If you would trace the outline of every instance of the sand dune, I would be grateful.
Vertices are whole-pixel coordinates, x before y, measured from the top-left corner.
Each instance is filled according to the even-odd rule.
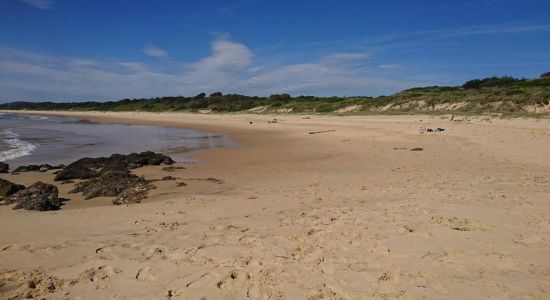
[[[179,179],[159,182],[144,203],[126,206],[109,206],[109,199],[86,200],[67,194],[70,186],[60,185],[61,195],[72,199],[61,210],[53,212],[12,211],[10,207],[0,207],[0,299],[34,297],[52,299],[429,299],[548,299],[550,295],[550,172],[550,121],[543,119],[477,121],[456,123],[442,117],[420,116],[337,116],[200,115],[171,113],[58,113],[83,116],[92,120],[171,125],[195,128],[231,135],[241,147],[201,151],[190,154],[202,162],[194,164],[180,164],[181,168],[168,172],[159,167],[146,167],[134,171],[151,179],[169,175]],[[0,177],[28,185],[38,179],[53,180],[53,174],[30,173]],[[446,128],[443,133],[419,134],[419,125]],[[279,119],[276,124],[267,123],[274,118]],[[307,132],[335,130],[317,134]]]

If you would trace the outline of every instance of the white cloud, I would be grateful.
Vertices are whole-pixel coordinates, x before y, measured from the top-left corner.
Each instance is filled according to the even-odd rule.
[[[57,58],[0,47],[0,101],[41,100],[73,101],[78,100],[112,100],[126,98],[152,97],[170,95],[194,95],[198,93],[218,91],[251,95],[268,95],[274,93],[281,93],[319,95],[375,95],[393,92],[419,83],[378,76],[362,64],[372,58],[366,53],[332,53],[313,61],[289,64],[272,65],[259,63],[253,52],[245,45],[226,38],[216,38],[211,44],[211,54],[194,62],[171,62],[156,65],[133,61],[112,61],[92,60],[84,58]]]
[[[52,9],[53,7],[53,1],[51,0],[19,0],[35,8],[46,10]]]
[[[245,45],[234,42],[225,38],[217,38],[211,43],[212,53],[207,57],[202,59],[194,65],[195,71],[238,71],[243,69],[252,63],[253,54]]]
[[[211,44],[211,54],[195,62],[188,65],[188,69],[181,75],[181,80],[187,84],[193,86],[197,92],[204,91],[211,91],[238,92],[232,88],[237,85],[249,68],[253,68],[252,64],[253,60],[253,53],[249,48],[242,44],[230,40],[227,38],[216,38]]]
[[[149,56],[154,57],[164,57],[168,55],[168,53],[164,50],[155,46],[153,46],[149,45],[151,46],[146,46],[143,50],[144,53]]]

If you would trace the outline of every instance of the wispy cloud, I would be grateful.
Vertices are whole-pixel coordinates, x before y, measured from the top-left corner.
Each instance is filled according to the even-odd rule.
[[[53,1],[51,0],[18,0],[29,5],[35,8],[46,10],[52,9],[53,7]]]
[[[326,64],[334,64],[351,63],[355,63],[367,60],[370,56],[370,54],[366,53],[360,53],[342,52],[339,52],[335,53],[329,54],[323,57],[323,62]]]
[[[154,57],[163,57],[168,56],[168,52],[158,47],[150,45],[148,45],[143,49],[143,53],[144,53],[149,56]]]
[[[261,63],[249,47],[225,37],[214,38],[211,44],[211,51],[207,56],[192,62],[166,62],[158,65],[132,61],[106,61],[81,58],[58,58],[23,52],[12,49],[0,48],[0,100],[5,101],[30,100],[104,100],[160,96],[165,95],[192,95],[202,92],[221,91],[225,93],[236,93],[254,95],[266,95],[283,92],[293,94],[328,95],[374,95],[392,92],[419,84],[420,83],[388,77],[378,76],[363,64],[371,59],[370,54],[340,52],[330,53],[315,60],[298,63],[273,65]]]
[[[523,33],[546,32],[550,32],[550,24],[497,24],[493,25],[484,25],[461,27],[443,28],[428,30],[424,30],[409,32],[401,32],[381,35],[367,36],[355,42],[363,46],[375,46],[388,47],[404,45],[411,45],[411,43],[453,38],[484,35],[493,35],[508,34]]]
[[[435,37],[448,37],[465,36],[482,35],[497,34],[520,33],[533,32],[550,31],[550,24],[542,24],[540,25],[501,25],[479,26],[474,26],[455,28],[444,29],[421,32],[421,34],[426,35],[432,35]]]

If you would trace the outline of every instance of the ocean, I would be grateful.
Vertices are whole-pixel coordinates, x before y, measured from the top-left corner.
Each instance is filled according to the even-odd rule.
[[[0,113],[0,161],[9,163],[11,168],[21,165],[36,164],[67,164],[83,157],[89,157],[108,156],[114,153],[126,154],[134,152],[151,151],[163,153],[172,157],[177,161],[190,161],[186,153],[193,150],[237,146],[228,136],[191,129],[156,126],[97,123],[71,117],[64,117]]]

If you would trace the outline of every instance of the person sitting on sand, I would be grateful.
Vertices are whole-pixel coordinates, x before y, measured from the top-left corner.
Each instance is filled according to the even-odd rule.
[[[425,126],[421,125],[419,129],[419,133],[422,134],[426,133],[427,130]]]

